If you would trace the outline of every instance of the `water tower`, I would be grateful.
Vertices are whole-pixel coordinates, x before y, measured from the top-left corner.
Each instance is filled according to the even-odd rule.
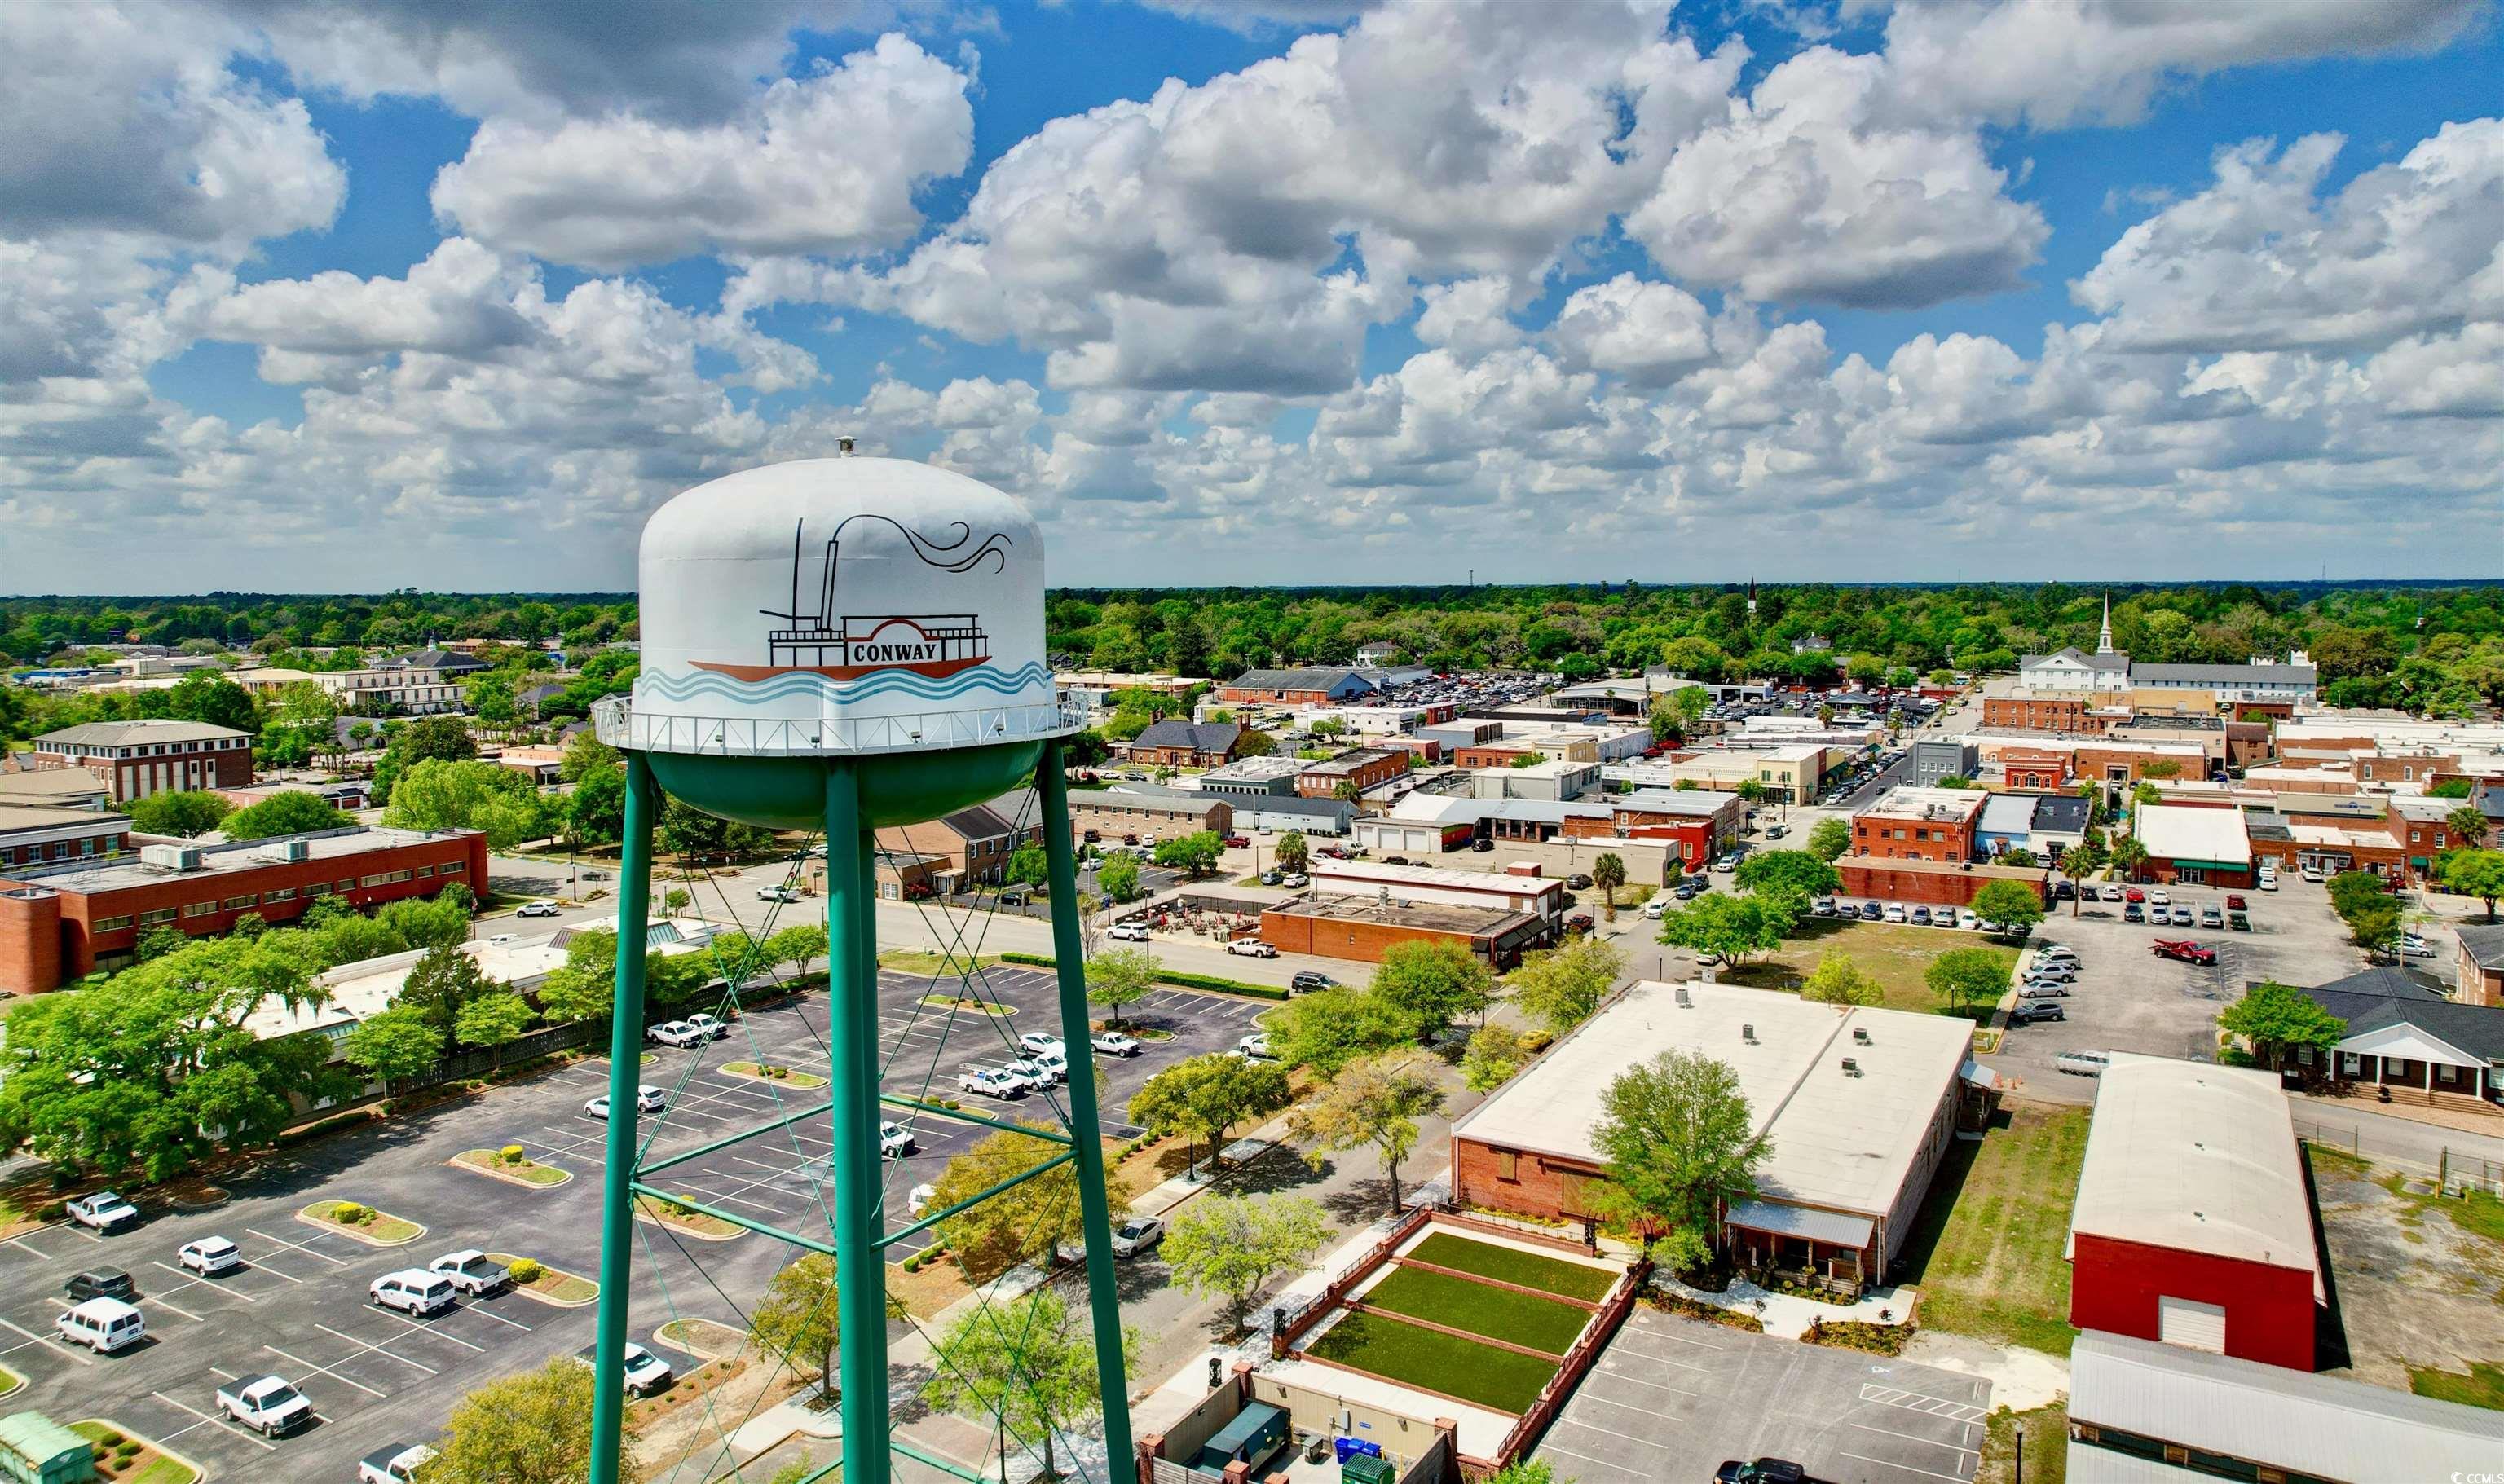
[[[617,1477],[635,1195],[667,1195],[644,1178],[690,1156],[641,1160],[636,1113],[644,1011],[643,954],[653,831],[662,791],[709,814],[775,829],[823,829],[827,869],[830,1234],[797,1233],[724,1208],[709,1214],[836,1259],[846,1478],[850,1484],[883,1484],[890,1475],[881,1112],[873,829],[937,818],[1032,780],[1041,801],[1063,1036],[1078,1072],[1066,1084],[1067,1151],[1026,1177],[1066,1161],[1077,1169],[1107,1446],[1115,1467],[1128,1470],[1131,1454],[1095,1085],[1061,750],[1078,718],[1061,706],[1045,660],[1043,554],[1034,523],[1017,501],[972,479],[920,463],[846,457],[752,468],[679,494],[646,522],[640,550],[641,672],[630,698],[602,703],[595,717],[601,739],[626,753],[628,782],[620,889],[591,1478],[605,1484]]]

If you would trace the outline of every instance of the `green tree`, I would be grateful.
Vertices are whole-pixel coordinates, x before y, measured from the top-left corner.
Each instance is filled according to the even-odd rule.
[[[315,792],[286,789],[226,816],[221,828],[230,841],[254,840],[343,828],[354,823],[350,816],[330,805]]]
[[[440,1062],[444,1050],[444,1036],[430,1021],[425,1013],[413,1006],[394,1006],[365,1018],[349,1033],[343,1046],[347,1058],[383,1083],[386,1092],[398,1082],[431,1071]]]
[[[1040,845],[1029,842],[1019,845],[1011,854],[1005,869],[1007,882],[1040,890],[1046,886],[1049,873],[1046,852]]]
[[[1589,1017],[1627,972],[1624,954],[1611,943],[1588,936],[1560,949],[1529,954],[1508,980],[1509,996],[1515,1008],[1559,1037]]]
[[[484,833],[489,850],[503,851],[546,833],[543,804],[534,784],[520,773],[494,763],[431,759],[411,766],[396,784],[383,820],[390,827],[419,830],[476,830]]]
[[[1108,1013],[1107,1025],[1119,1026],[1124,1009],[1143,998],[1153,990],[1157,976],[1153,958],[1145,948],[1115,949],[1100,952],[1086,964],[1089,1002],[1104,1007]]]
[[[1731,1066],[1713,1057],[1672,1051],[1619,1074],[1603,1092],[1602,1115],[1591,1129],[1592,1144],[1608,1165],[1609,1180],[1594,1192],[1604,1211],[1633,1227],[1673,1271],[1691,1271],[1708,1260],[1722,1203],[1754,1193],[1756,1170],[1773,1150],[1756,1127],[1754,1114]]]
[[[315,1008],[330,998],[298,962],[261,942],[223,938],[197,941],[122,972],[94,991],[35,996],[21,1003],[8,1022],[10,1074],[0,1085],[0,1148],[18,1147],[67,1171],[90,1164],[108,1177],[134,1170],[148,1180],[165,1180],[221,1150],[245,1150],[268,1143],[296,1116],[291,1092],[314,1100],[352,1092],[352,1078],[329,1065],[329,1043],[320,1036],[260,1037],[245,1022],[263,1007]]]
[[[456,946],[442,945],[428,948],[411,969],[397,999],[398,1007],[412,1009],[446,1041],[457,1039],[459,1022],[465,1008],[473,1000],[502,986],[483,973],[476,959]]]
[[[508,989],[497,988],[478,994],[462,1005],[455,1023],[455,1039],[462,1044],[490,1049],[500,1069],[503,1049],[526,1032],[535,1017],[526,999]]]
[[[1189,879],[1198,880],[1211,873],[1222,856],[1223,845],[1220,837],[1212,832],[1200,831],[1176,838],[1160,841],[1154,848],[1153,858],[1156,865],[1184,871]]]
[[[233,809],[222,796],[208,790],[172,790],[157,792],[129,802],[122,808],[139,833],[190,839],[218,829]]]
[[[692,893],[685,888],[673,886],[666,889],[663,894],[663,904],[665,915],[675,918],[688,909],[693,900]]]
[[[179,927],[171,924],[158,924],[149,928],[139,936],[135,948],[135,957],[140,964],[150,962],[186,948],[193,940]]]
[[[1399,1163],[1412,1153],[1422,1132],[1418,1121],[1441,1110],[1446,1095],[1427,1067],[1409,1053],[1374,1055],[1342,1065],[1320,1093],[1290,1116],[1291,1136],[1306,1146],[1306,1161],[1318,1170],[1328,1154],[1371,1147],[1382,1162],[1389,1188],[1388,1211],[1399,1211]]]
[[[586,730],[574,735],[568,742],[559,765],[559,777],[563,781],[578,784],[587,777],[603,773],[614,771],[622,775],[624,760],[621,752],[600,741],[594,731]]]
[[[2446,816],[2445,822],[2450,834],[2464,846],[2477,846],[2485,842],[2490,827],[2486,815],[2475,805],[2464,805],[2450,811]]]
[[[622,841],[627,785],[623,769],[608,768],[584,773],[561,804],[563,829],[574,846],[614,845]]]
[[[1211,1146],[1213,1172],[1217,1152],[1234,1126],[1282,1112],[1294,1101],[1285,1067],[1273,1061],[1257,1061],[1224,1053],[1210,1053],[1180,1060],[1150,1078],[1129,1103],[1130,1120],[1162,1135],[1180,1133],[1187,1138],[1187,1170],[1196,1157],[1189,1145],[1203,1141]]]
[[[1493,990],[1493,978],[1485,963],[1459,943],[1440,940],[1398,944],[1386,950],[1373,977],[1370,992],[1397,1009],[1410,1020],[1419,1039],[1431,1039],[1465,1015],[1483,1016]]]
[[[1244,731],[1238,742],[1235,754],[1239,758],[1266,757],[1275,755],[1279,749],[1277,739],[1272,734],[1259,731]]]
[[[1603,852],[1593,859],[1590,875],[1594,885],[1603,891],[1606,912],[1613,921],[1616,913],[1615,892],[1625,884],[1627,877],[1625,865],[1621,856],[1615,852]]]
[[[1530,1036],[1508,1025],[1491,1022],[1478,1027],[1470,1038],[1459,1065],[1465,1087],[1476,1092],[1488,1092],[1512,1079],[1534,1056],[1536,1049]]]
[[[1274,852],[1274,863],[1280,871],[1288,873],[1303,873],[1308,869],[1309,851],[1307,838],[1300,831],[1290,831],[1278,838]]]
[[[825,955],[829,947],[825,926],[813,923],[803,923],[777,930],[765,940],[763,947],[764,963],[768,966],[788,964],[795,975],[805,974],[811,962]]]
[[[1830,816],[1820,820],[1811,830],[1806,845],[1807,851],[1820,859],[1830,863],[1839,858],[1851,847],[1851,834],[1849,825],[1841,818]]]
[[[2402,911],[2398,903],[2386,900],[2360,909],[2345,917],[2353,941],[2373,954],[2389,953],[2396,949],[2402,930]]]
[[[2007,990],[2012,978],[2012,957],[2005,949],[1972,947],[1951,949],[1940,954],[1927,969],[1924,981],[1944,1005],[1965,1014],[1995,1004]]]
[[[2148,857],[2144,845],[2134,835],[2122,835],[2112,841],[2108,848],[2108,853],[2113,866],[2121,872],[2126,880],[2136,880]]]
[[[1487,1478],[1484,1484],[1558,1484],[1551,1465],[1545,1460],[1517,1462],[1498,1470]]]
[[[376,919],[398,942],[385,952],[405,949],[446,948],[462,944],[469,937],[471,903],[465,888],[454,886],[441,891],[432,898],[410,898],[389,903],[379,910]]]
[[[2219,1027],[2247,1041],[2262,1063],[2277,1068],[2287,1053],[2301,1047],[2312,1047],[2327,1066],[2327,1054],[2345,1035],[2347,1023],[2301,991],[2274,981],[2266,981],[2248,987],[2243,996],[2217,1016]]]
[[[1338,801],[1354,803],[1362,801],[1363,789],[1352,779],[1342,778],[1333,786],[1332,797]]]
[[[2369,871],[2348,871],[2335,874],[2328,882],[2328,894],[2335,913],[2350,921],[2358,913],[2378,909],[2387,901],[2388,891],[2383,879]]]
[[[165,716],[227,728],[248,733],[259,732],[261,724],[258,708],[250,693],[224,675],[200,669],[191,672],[165,692]]]
[[[1665,944],[1716,955],[1733,964],[1779,948],[1797,919],[1797,900],[1787,895],[1715,892],[1698,898],[1687,907],[1664,914],[1658,940]]]
[[[1108,900],[1118,903],[1133,900],[1139,895],[1139,871],[1136,861],[1128,855],[1116,855],[1103,860],[1096,868],[1096,883]]]
[[[1071,1316],[1066,1303],[1051,1287],[1040,1287],[1012,1301],[965,1315],[933,1344],[934,1374],[922,1387],[923,1399],[939,1410],[966,1412],[992,1420],[999,1432],[1004,1484],[1009,1472],[1005,1456],[1010,1439],[1042,1450],[1045,1479],[1058,1477],[1054,1441],[1057,1432],[1083,1424],[1099,1411],[1098,1360],[1087,1321]],[[1144,1342],[1135,1329],[1125,1329],[1119,1364],[1125,1378],[1135,1371],[1135,1359]]]
[[[1298,996],[1262,1018],[1272,1053],[1287,1065],[1307,1067],[1323,1078],[1331,1078],[1351,1062],[1413,1041],[1415,1026],[1408,1015],[1380,996],[1340,985]]]
[[[1973,898],[1971,909],[1983,921],[2000,923],[2009,936],[2022,938],[2045,917],[2043,902],[2033,887],[2015,880],[1994,880],[1983,883]]]
[[[761,1348],[794,1370],[815,1374],[823,1395],[840,1396],[836,1363],[840,1351],[839,1289],[834,1258],[821,1254],[804,1252],[779,1269],[749,1314],[749,1329]],[[906,1312],[900,1300],[890,1294],[885,1301],[888,1318],[902,1319]]]
[[[617,938],[613,929],[602,928],[580,931],[569,938],[566,962],[553,970],[542,980],[539,992],[541,1012],[551,1024],[608,1018],[612,1006]]]
[[[1320,1204],[1308,1198],[1283,1195],[1265,1200],[1214,1194],[1200,1198],[1173,1221],[1161,1252],[1176,1284],[1193,1294],[1222,1295],[1227,1301],[1230,1330],[1241,1331],[1252,1300],[1279,1274],[1301,1269],[1319,1253],[1332,1231]]]
[[[400,778],[408,770],[429,761],[468,761],[476,758],[476,746],[465,723],[455,716],[431,716],[403,725],[386,722],[383,729],[388,738],[382,758],[377,764],[374,781],[376,795],[387,803]]]
[[[2484,902],[2487,920],[2495,920],[2497,899],[2504,896],[2504,850],[2479,848],[2475,849],[2456,849],[2448,853],[2439,864],[2438,877],[2443,885],[2452,892],[2480,899]]]
[[[505,1376],[471,1391],[454,1407],[435,1458],[419,1472],[424,1484],[579,1484],[590,1468],[594,1371],[570,1356],[559,1356],[537,1370]],[[630,1407],[622,1419],[621,1476],[640,1476],[635,1455],[641,1439],[641,1426]]]
[[[987,1276],[1021,1262],[1040,1260],[1081,1233],[1081,1213],[1074,1166],[1065,1162],[944,1220],[934,1228],[941,1243],[956,1251],[961,1268]],[[1052,1159],[1061,1147],[1030,1132],[1003,1130],[990,1134],[948,1162],[936,1183],[930,1204],[933,1210],[952,1206]],[[1056,1124],[1028,1120],[1024,1126],[1044,1133],[1057,1133]]]
[[[1786,892],[1801,898],[1830,895],[1841,889],[1838,870],[1812,851],[1801,848],[1752,852],[1737,868],[1733,880],[1740,888],[1763,892]]]
[[[1800,993],[1804,1000],[1844,1005],[1878,1006],[1884,1003],[1884,987],[1844,954],[1824,955],[1803,982]]]

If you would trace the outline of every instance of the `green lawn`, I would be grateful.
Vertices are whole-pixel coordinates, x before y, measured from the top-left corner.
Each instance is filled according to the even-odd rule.
[[[1723,974],[1723,981],[1755,987],[1796,990],[1821,958],[1829,954],[1845,955],[1883,986],[1885,1008],[1924,1014],[1944,1013],[1938,998],[1928,986],[1926,977],[1930,965],[1939,954],[1956,948],[1990,948],[2000,953],[2013,971],[2018,951],[1978,933],[1904,924],[1852,922],[1813,917],[1804,919],[1792,937],[1771,955]]]
[[[2417,1395],[2468,1405],[2504,1410],[2504,1365],[2493,1363],[2472,1363],[2466,1374],[2434,1367],[2410,1367],[2411,1388]]]
[[[1313,1356],[1517,1415],[1528,1408],[1556,1371],[1556,1363],[1466,1340],[1380,1316],[1350,1313],[1341,1317],[1308,1348]]]
[[[1617,1275],[1604,1270],[1438,1230],[1404,1256],[1441,1266],[1588,1301],[1599,1301],[1615,1285]]]
[[[2090,1119],[2089,1110],[2020,1107],[2003,1117],[1979,1144],[1959,1139],[1943,1159],[1905,1250],[1905,1281],[1922,1290],[1919,1323],[1929,1328],[2067,1355],[2076,1332],[2067,1322],[2070,1272],[2063,1253]]]
[[[2018,1414],[2003,1406],[1995,1410],[1987,1420],[1987,1438],[1979,1460],[1974,1484],[2015,1484],[2021,1473],[2015,1454],[2017,1428],[2025,1429],[2025,1455],[2021,1476],[2029,1484],[2065,1484],[2068,1420],[2065,1400],[2056,1400],[2048,1405]]]
[[[1562,1356],[1591,1319],[1591,1312],[1551,1298],[1536,1297],[1510,1290],[1414,1267],[1400,1267],[1359,1295],[1364,1302],[1410,1317]]]

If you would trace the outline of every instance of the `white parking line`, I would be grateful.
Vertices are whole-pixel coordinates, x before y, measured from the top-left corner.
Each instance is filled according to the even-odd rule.
[[[423,1333],[433,1334],[464,1346],[477,1353],[485,1353],[486,1347],[459,1337],[428,1324],[421,1324],[401,1314],[374,1305],[374,1312],[382,1317],[397,1320],[410,1329]]]
[[[259,1303],[258,1298],[239,1290],[229,1289],[208,1283],[199,1277],[186,1270],[153,1260],[151,1264],[191,1285],[207,1289],[214,1293],[225,1294],[252,1303]]]
[[[276,1451],[275,1444],[241,1428],[225,1418],[202,1412],[160,1392],[151,1391],[150,1396],[206,1423],[215,1425],[267,1451]]]
[[[1892,1461],[1871,1458],[1841,1451],[1840,1456],[1880,1467],[1950,1481],[1954,1484],[1968,1484],[1971,1475],[1963,1473],[1943,1473]]]
[[[307,1255],[329,1262],[335,1266],[349,1266],[350,1262],[314,1249],[302,1242],[286,1240],[248,1226],[246,1232],[282,1248],[303,1252]]]
[[[464,1312],[472,1314],[529,1332],[533,1328],[470,1303],[464,1306]]]
[[[263,1345],[263,1349],[279,1355],[296,1364],[341,1381],[379,1399],[387,1398],[388,1394],[365,1385],[316,1363],[311,1362],[272,1345]],[[343,1362],[354,1357],[342,1357]]]
[[[201,1316],[185,1309],[159,1296],[150,1295],[140,1295],[140,1301],[163,1308],[194,1322],[201,1322]]]
[[[1862,1431],[1868,1431],[1908,1440],[1917,1441],[1954,1451],[1962,1455],[1976,1454],[1976,1450],[1937,1439],[1854,1422],[1851,1427]],[[1970,1425],[1960,1424],[1961,1428]]]
[[[1662,1326],[1647,1322],[1639,1314],[1636,1321],[1630,1327],[1651,1337],[1718,1352],[1729,1348],[1690,1338]]]
[[[1704,1395],[1653,1381],[1648,1381],[1613,1367],[1604,1362],[1596,1367],[1616,1379],[1650,1388],[1661,1390],[1684,1396],[1695,1397]]]
[[[396,1353],[386,1347],[395,1342],[401,1336],[394,1336],[389,1340],[379,1343],[367,1342],[355,1335],[340,1331],[325,1324],[317,1324],[317,1328],[350,1343],[365,1347],[349,1356],[340,1358],[342,1363],[367,1354],[377,1354],[432,1375],[440,1374],[437,1369]]]
[[[1579,1418],[1569,1416],[1566,1420],[1576,1427],[1604,1433],[1661,1451],[1676,1451],[1668,1445],[1650,1438],[1624,1432]]]
[[[1609,1469],[1616,1473],[1627,1473],[1622,1467],[1612,1462],[1578,1453],[1560,1446],[1550,1438],[1542,1441],[1536,1452],[1541,1455],[1553,1453]]]
[[[96,1363],[91,1357],[80,1355],[77,1351],[52,1337],[39,1334],[24,1329],[1,1317],[0,1326],[26,1338],[30,1342],[44,1345],[57,1351],[65,1357],[83,1365],[91,1366]]]
[[[1863,1401],[1873,1401],[1906,1410],[1961,1422],[1975,1422],[1987,1415],[1982,1408],[1927,1394],[1864,1383],[1860,1394]]]

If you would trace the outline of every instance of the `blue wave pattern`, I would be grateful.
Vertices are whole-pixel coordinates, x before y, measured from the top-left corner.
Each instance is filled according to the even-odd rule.
[[[839,681],[808,671],[794,672],[750,682],[718,673],[701,670],[676,673],[645,673],[638,679],[637,694],[679,704],[700,699],[719,700],[742,706],[807,698],[838,703],[857,702],[898,693],[925,702],[953,701],[981,690],[1011,698],[1037,686],[1050,694],[1052,673],[1040,663],[1032,662],[1009,672],[986,663],[940,680],[904,670],[885,671],[851,681]]]

